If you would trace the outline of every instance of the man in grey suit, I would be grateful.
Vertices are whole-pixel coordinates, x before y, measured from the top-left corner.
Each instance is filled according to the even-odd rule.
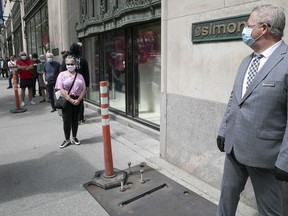
[[[217,139],[217,145],[220,151],[226,152],[220,199],[217,211],[217,216],[231,216],[235,215],[241,192],[243,191],[248,178],[250,177],[255,194],[258,210],[261,216],[270,216],[283,215],[283,200],[282,181],[288,181],[288,127],[287,123],[288,105],[288,47],[282,40],[283,33],[285,25],[285,15],[283,9],[272,5],[265,5],[254,8],[251,13],[246,25],[243,30],[242,35],[244,43],[252,48],[254,52],[243,60],[239,68],[228,104],[222,121]]]

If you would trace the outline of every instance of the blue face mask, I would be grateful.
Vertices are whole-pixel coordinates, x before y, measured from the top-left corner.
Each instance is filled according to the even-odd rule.
[[[245,26],[242,32],[242,39],[245,44],[249,46],[252,46],[255,42],[255,41],[252,37],[252,33],[253,29],[248,27],[249,26]]]

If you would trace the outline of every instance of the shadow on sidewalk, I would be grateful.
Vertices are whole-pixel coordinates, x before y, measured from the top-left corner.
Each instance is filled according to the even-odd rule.
[[[79,186],[86,181],[91,180],[91,176],[95,172],[95,168],[92,166],[78,154],[72,150],[68,149],[64,151],[61,150],[49,153],[42,157],[33,160],[21,161],[10,164],[5,164],[0,166],[0,204],[14,200],[41,194],[46,194],[45,199],[50,196],[47,194],[58,193],[84,190]],[[51,195],[51,199],[55,198],[55,195]]]

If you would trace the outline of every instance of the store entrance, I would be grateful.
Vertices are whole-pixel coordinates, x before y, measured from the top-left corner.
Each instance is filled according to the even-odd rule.
[[[86,58],[90,60],[89,65],[91,81],[87,96],[88,100],[99,105],[99,81],[104,80],[109,81],[109,96],[110,110],[134,119],[141,122],[144,122],[158,128],[160,124],[160,101],[161,79],[161,27],[160,22],[146,24],[108,32],[89,38],[85,38],[84,43],[84,54]]]

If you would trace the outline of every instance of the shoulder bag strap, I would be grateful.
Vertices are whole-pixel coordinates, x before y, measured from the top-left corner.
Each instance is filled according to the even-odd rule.
[[[77,71],[74,78],[74,79],[70,88],[68,92],[68,96],[75,82],[77,74]]]

